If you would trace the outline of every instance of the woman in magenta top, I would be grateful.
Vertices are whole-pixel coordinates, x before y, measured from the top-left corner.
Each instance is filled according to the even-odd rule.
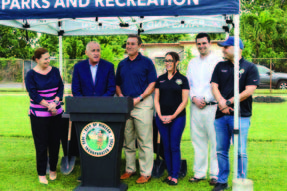
[[[25,83],[30,99],[30,109],[29,111],[32,131],[36,152],[37,170],[39,178],[39,182],[43,184],[48,184],[48,181],[46,177],[47,155],[47,149],[49,150],[50,180],[55,180],[57,175],[56,170],[58,159],[60,140],[60,129],[61,117],[63,110],[60,104],[60,100],[62,100],[64,87],[63,82],[58,69],[49,65],[50,63],[50,56],[47,50],[43,48],[37,48],[32,59],[38,64],[33,69],[28,72],[25,79]]]

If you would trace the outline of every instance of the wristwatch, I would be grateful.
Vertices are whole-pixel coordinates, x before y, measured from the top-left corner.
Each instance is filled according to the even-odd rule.
[[[140,97],[140,102],[142,102],[144,100],[142,96],[140,94],[139,99]]]
[[[231,101],[229,100],[227,100],[226,103],[227,106],[230,106],[231,105]]]

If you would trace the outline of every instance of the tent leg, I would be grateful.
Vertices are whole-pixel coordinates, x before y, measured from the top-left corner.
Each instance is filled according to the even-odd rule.
[[[62,53],[63,55],[62,44],[62,35],[59,35],[59,68],[61,76],[63,77],[63,58],[61,57],[63,57]]]
[[[240,22],[239,18],[239,14],[234,16],[235,27],[234,30],[235,34],[234,55],[234,131],[235,129],[234,138],[234,168],[233,185],[232,190],[235,191],[253,191],[253,183],[251,180],[245,179],[237,179],[238,171],[238,138],[239,120],[239,101],[240,103],[239,96],[239,31],[240,33],[239,26]],[[239,132],[240,134],[240,129]]]
[[[235,28],[234,29],[235,34],[234,59],[234,130],[238,130],[238,128],[239,122],[238,124],[239,118],[239,15],[234,15]],[[233,179],[237,179],[238,165],[238,134],[234,134],[234,175]]]

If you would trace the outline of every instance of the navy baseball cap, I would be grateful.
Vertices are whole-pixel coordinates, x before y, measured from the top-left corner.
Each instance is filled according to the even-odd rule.
[[[219,42],[218,45],[219,46],[223,47],[226,46],[234,46],[234,42],[235,40],[234,36],[229,36],[227,40],[223,42]],[[239,39],[239,45],[240,49],[244,49],[244,47],[243,43],[241,39]]]

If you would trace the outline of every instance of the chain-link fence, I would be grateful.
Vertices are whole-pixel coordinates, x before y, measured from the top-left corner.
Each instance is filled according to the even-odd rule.
[[[0,59],[0,82],[22,82],[23,80],[23,68],[24,60],[16,59]]]
[[[36,63],[31,60],[11,59],[0,59],[0,83],[24,83],[25,75],[26,77],[27,72],[35,66],[36,66]],[[63,64],[63,72],[62,74],[64,83],[71,83],[73,68],[76,63],[82,60],[80,59],[64,59]],[[57,60],[51,60],[50,63],[51,66],[59,67],[59,61]]]
[[[255,63],[258,68],[260,76],[260,84],[259,89],[269,90],[272,94],[272,90],[277,90],[273,92],[280,93],[286,93],[287,89],[287,58],[280,59],[270,58],[254,58],[251,62]],[[28,71],[36,65],[33,61],[29,60],[13,59],[5,59],[1,58],[0,61],[0,83],[20,83],[24,84],[24,78]],[[62,73],[64,84],[70,84],[72,79],[72,74],[74,65],[83,59],[63,59],[63,73]],[[155,64],[157,70],[158,76],[165,72],[165,66],[163,62],[164,57],[160,57],[153,60]],[[59,67],[59,62],[55,59],[49,63],[53,66]],[[185,74],[186,67],[179,65],[181,72]],[[116,70],[117,65],[115,65]]]

